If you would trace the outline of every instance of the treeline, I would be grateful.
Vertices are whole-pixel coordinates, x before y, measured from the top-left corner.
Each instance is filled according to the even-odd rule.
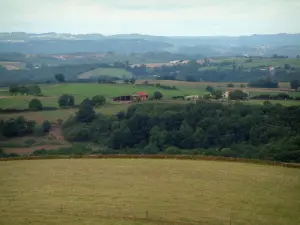
[[[22,95],[26,94],[27,95],[37,95],[37,96],[41,95],[42,92],[40,86],[36,84],[32,84],[34,85],[26,85],[28,86],[22,85],[13,85],[9,86],[9,93],[13,95],[21,94]]]
[[[300,97],[294,97],[289,95],[285,93],[280,93],[276,95],[266,94],[261,94],[251,97],[251,99],[269,100],[300,100]]]
[[[0,139],[3,137],[7,138],[16,137],[20,137],[30,135],[32,134],[41,135],[50,131],[51,127],[51,123],[48,121],[44,121],[42,125],[37,125],[36,121],[30,120],[26,120],[24,117],[20,116],[19,117],[6,120],[0,120]]]
[[[262,70],[258,68],[245,69],[242,65],[239,66],[231,62],[213,63],[206,59],[203,64],[199,64],[195,61],[191,61],[186,64],[175,65],[171,66],[164,66],[153,69],[153,75],[157,75],[157,79],[164,80],[182,80],[194,82],[197,81],[224,82],[252,82],[260,79],[264,77],[270,77],[274,80],[281,82],[287,82],[293,80],[300,80],[300,69],[294,68],[285,68],[277,69],[274,73],[267,70]]]
[[[299,149],[300,141],[300,107],[284,107],[280,105],[265,104],[261,106],[255,106],[240,104],[222,104],[201,102],[186,105],[176,104],[172,105],[156,104],[139,104],[132,106],[125,112],[121,112],[114,116],[107,117],[100,114],[96,114],[91,105],[86,101],[76,115],[68,119],[63,126],[63,131],[65,138],[71,141],[81,142],[92,141],[104,146],[110,154],[116,153],[147,154],[194,154],[218,156],[250,158],[291,162],[300,162],[300,153]]]

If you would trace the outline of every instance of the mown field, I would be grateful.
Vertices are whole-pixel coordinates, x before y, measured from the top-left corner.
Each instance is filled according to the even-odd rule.
[[[124,69],[118,68],[98,68],[78,75],[78,78],[89,78],[103,76],[110,76],[114,77],[125,78],[130,79],[133,75],[132,73]]]
[[[138,225],[151,224],[200,224],[211,225],[230,224],[245,225],[249,224],[264,225],[293,225],[300,224],[300,169],[295,169],[261,165],[239,163],[204,161],[139,159],[61,159],[53,160],[13,161],[0,162],[1,169],[0,174],[0,209],[1,213],[0,224],[8,224],[12,225],[27,224],[37,225],[42,224],[84,224],[88,225],[97,224]]]

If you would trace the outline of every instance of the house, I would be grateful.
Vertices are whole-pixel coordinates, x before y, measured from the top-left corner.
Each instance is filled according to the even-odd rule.
[[[185,96],[185,100],[190,100],[199,99],[199,95],[192,95],[188,96]]]
[[[113,98],[112,100],[118,102],[127,102],[129,103],[133,101],[143,101],[148,100],[148,96],[149,97],[147,93],[145,92],[138,92],[128,95],[118,96]]]

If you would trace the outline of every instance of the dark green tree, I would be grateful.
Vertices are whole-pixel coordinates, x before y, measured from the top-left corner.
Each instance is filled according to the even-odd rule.
[[[244,92],[241,90],[234,90],[234,91],[229,93],[229,99],[232,100],[246,100],[248,98],[248,94]]]
[[[54,76],[57,81],[61,83],[64,83],[65,81],[65,76],[62,74],[55,74],[55,76]]]
[[[206,88],[206,92],[207,91],[211,93],[215,90],[214,89],[212,86],[207,86]]]
[[[80,105],[79,109],[76,115],[76,120],[79,122],[87,123],[91,122],[95,119],[96,115],[96,114],[94,110],[92,102],[87,98],[85,99],[84,99]]]
[[[60,107],[67,107],[74,106],[74,96],[66,94],[63,95],[59,97],[61,98],[58,99],[58,103]]]
[[[234,88],[235,87],[234,84],[230,83],[227,85],[227,86],[231,88]]]
[[[223,96],[223,92],[220,90],[216,90],[212,92],[212,95],[214,99],[218,99],[217,100],[222,98]]]
[[[299,86],[300,88],[300,84],[299,80],[292,80],[290,83],[290,87],[295,90],[298,90]]]
[[[52,127],[51,123],[47,120],[45,121],[44,121],[42,125],[42,130],[43,128],[44,133],[48,133],[51,129]]]
[[[161,92],[157,91],[155,93],[154,91],[153,97],[155,100],[159,100],[163,98],[163,94]]]
[[[38,99],[32,99],[29,103],[29,104],[28,108],[31,109],[33,109],[42,110],[43,108],[41,101]]]
[[[106,101],[105,97],[100,95],[97,95],[91,98],[93,99],[91,100],[93,105],[96,106],[100,106],[105,104],[106,102]]]

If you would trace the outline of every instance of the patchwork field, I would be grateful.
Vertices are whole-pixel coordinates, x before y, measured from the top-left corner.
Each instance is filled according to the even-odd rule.
[[[300,208],[300,170],[296,169],[251,164],[205,161],[138,159],[61,159],[53,160],[10,161],[0,163],[1,168],[0,173],[0,209],[1,213],[0,224],[8,224],[12,225],[27,224],[37,225],[42,224],[84,224],[88,225],[97,224],[139,225],[150,224],[194,224],[217,225],[223,224],[290,225],[300,224],[299,212]]]

